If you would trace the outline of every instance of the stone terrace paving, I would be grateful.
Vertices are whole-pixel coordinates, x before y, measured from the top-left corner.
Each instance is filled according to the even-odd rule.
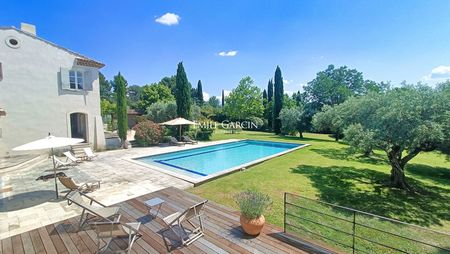
[[[127,161],[128,158],[162,153],[227,142],[237,141],[235,139],[226,141],[202,142],[195,146],[189,145],[182,147],[160,147],[138,148],[101,152],[97,158],[92,161],[81,163],[77,166],[66,170],[60,170],[78,182],[83,182],[91,180],[101,180],[101,188],[89,194],[106,205],[111,205],[149,193],[168,187],[175,187],[181,189],[186,189],[192,187],[191,183],[143,166]],[[79,215],[81,211],[73,206],[67,206],[67,202],[61,198],[55,201],[54,183],[53,178],[46,182],[34,180],[39,176],[53,173],[51,159],[47,159],[32,168],[26,168],[4,173],[0,170],[0,187],[6,191],[0,192],[0,240],[9,237]],[[66,189],[58,182],[61,197],[66,194]]]

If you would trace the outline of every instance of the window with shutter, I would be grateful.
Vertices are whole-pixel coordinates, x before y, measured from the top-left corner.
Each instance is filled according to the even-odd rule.
[[[69,70],[67,69],[61,68],[61,79],[62,89],[77,90],[84,90],[84,75],[82,71],[73,69]]]

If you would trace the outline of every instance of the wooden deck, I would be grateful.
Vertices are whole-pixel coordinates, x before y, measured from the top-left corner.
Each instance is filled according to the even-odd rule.
[[[174,212],[183,210],[190,206],[203,200],[202,198],[175,188],[168,188],[142,196],[117,204],[121,209],[122,218],[123,222],[134,221],[142,222],[140,230],[143,236],[134,243],[132,253],[166,253],[170,252],[177,253],[307,253],[320,252],[319,250],[304,246],[293,246],[283,241],[282,229],[270,225],[266,225],[262,234],[254,238],[245,235],[240,228],[238,212],[210,201],[206,206],[204,219],[205,235],[187,247],[181,246],[170,233],[170,231],[164,231],[163,223],[160,218],[153,219],[148,215],[148,211],[143,202],[154,197],[158,197],[165,200],[159,216],[165,216]],[[0,253],[8,254],[29,253],[96,253],[96,237],[93,230],[87,229],[78,231],[76,227],[79,217],[69,219],[5,239],[0,242]],[[115,239],[110,246],[107,253],[126,248],[126,239]]]

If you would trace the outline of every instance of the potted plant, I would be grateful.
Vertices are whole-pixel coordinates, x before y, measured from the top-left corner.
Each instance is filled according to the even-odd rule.
[[[265,218],[263,213],[272,203],[271,198],[266,194],[262,193],[258,191],[250,190],[245,191],[235,195],[234,198],[239,207],[241,212],[240,221],[242,227],[244,232],[250,235],[259,235],[265,223]]]

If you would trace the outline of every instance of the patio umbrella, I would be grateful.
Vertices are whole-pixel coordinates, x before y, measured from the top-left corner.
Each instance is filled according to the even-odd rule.
[[[196,125],[198,124],[194,122],[183,118],[179,117],[166,122],[161,123],[161,125],[178,126],[179,126],[180,137],[181,139],[181,135],[182,125]]]
[[[51,149],[51,153],[53,162],[54,175],[56,195],[56,198],[58,198],[58,189],[56,177],[56,165],[54,157],[54,148],[68,146],[83,142],[85,140],[75,138],[57,137],[49,135],[45,138],[41,139],[16,147],[11,150],[16,151],[25,151],[36,150]]]

